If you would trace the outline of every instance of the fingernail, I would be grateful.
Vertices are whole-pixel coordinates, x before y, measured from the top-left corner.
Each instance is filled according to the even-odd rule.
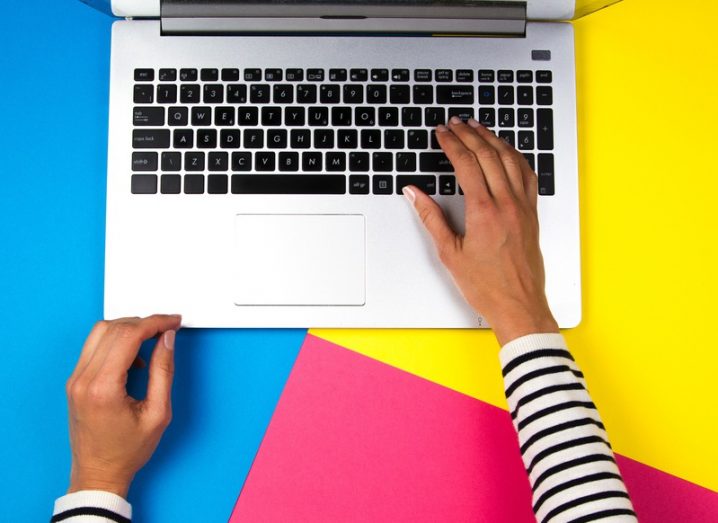
[[[447,132],[449,131],[448,127],[442,124],[441,124],[436,127],[436,131],[439,132]]]
[[[410,187],[406,186],[401,190],[406,198],[413,204],[414,204],[416,198],[416,194],[415,193]]]
[[[479,122],[472,117],[468,121],[468,125],[475,129],[480,127],[481,126]]]
[[[176,333],[174,330],[169,330],[164,333],[163,338],[164,345],[167,350],[173,350],[174,348],[175,339]]]
[[[462,121],[458,116],[454,116],[450,119],[450,123],[454,124],[458,124],[462,123]]]

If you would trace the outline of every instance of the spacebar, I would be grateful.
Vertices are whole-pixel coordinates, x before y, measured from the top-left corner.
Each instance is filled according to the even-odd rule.
[[[232,175],[231,180],[231,193],[236,194],[346,194],[346,175],[326,175],[304,174],[280,175],[254,175]]]

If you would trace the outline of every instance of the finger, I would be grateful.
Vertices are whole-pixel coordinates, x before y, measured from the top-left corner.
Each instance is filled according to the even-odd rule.
[[[79,359],[68,381],[72,381],[78,377],[86,368],[97,348],[100,341],[106,332],[109,323],[105,321],[98,321],[93,327],[84,344]]]
[[[531,168],[527,161],[525,161],[522,169],[523,175],[524,187],[529,202],[532,209],[537,210],[538,182],[538,175]]]
[[[442,261],[451,256],[455,249],[457,236],[447,222],[444,213],[438,204],[430,197],[414,186],[406,186],[403,190],[404,194],[413,205],[424,226],[433,240]]]
[[[453,166],[457,180],[464,192],[465,200],[468,205],[474,203],[485,204],[491,201],[491,196],[489,192],[484,174],[475,156],[448,127],[441,125],[436,128],[437,141]]]
[[[165,413],[171,410],[171,391],[174,373],[174,358],[175,330],[168,330],[161,335],[155,347],[150,361],[147,393],[145,401],[148,407],[157,413]]]

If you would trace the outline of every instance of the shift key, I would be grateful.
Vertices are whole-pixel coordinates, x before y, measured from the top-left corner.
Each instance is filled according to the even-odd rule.
[[[133,130],[133,147],[136,149],[156,149],[169,148],[170,144],[170,131],[166,129],[142,129],[140,130]]]

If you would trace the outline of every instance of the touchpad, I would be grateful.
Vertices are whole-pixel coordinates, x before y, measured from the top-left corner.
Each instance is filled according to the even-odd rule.
[[[365,219],[363,215],[278,215],[240,214],[235,217],[234,299],[235,305],[363,305],[365,301]]]

